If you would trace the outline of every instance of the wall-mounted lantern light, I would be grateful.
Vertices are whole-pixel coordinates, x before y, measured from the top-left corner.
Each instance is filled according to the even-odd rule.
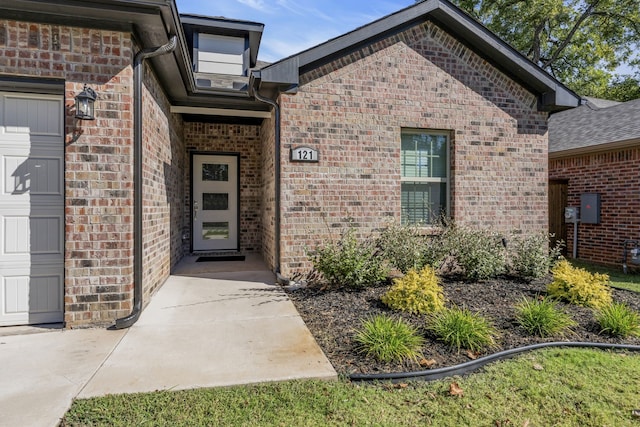
[[[97,97],[96,92],[85,84],[83,90],[75,98],[75,107],[76,111],[75,116],[77,119],[84,120],[95,120],[94,109],[94,104]]]

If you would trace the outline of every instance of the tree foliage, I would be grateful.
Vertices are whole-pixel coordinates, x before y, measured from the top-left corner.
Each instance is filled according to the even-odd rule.
[[[638,81],[628,76],[616,76],[616,69],[624,63],[636,71],[640,65],[640,58],[636,52],[640,43],[640,2],[636,0],[451,0],[456,4],[534,62],[581,95],[602,96],[611,85],[618,89],[618,99],[628,98],[626,91],[634,88],[629,84]]]
[[[605,88],[593,93],[594,96],[601,98],[624,102],[640,98],[640,72],[635,77],[629,76],[621,76],[617,77]]]

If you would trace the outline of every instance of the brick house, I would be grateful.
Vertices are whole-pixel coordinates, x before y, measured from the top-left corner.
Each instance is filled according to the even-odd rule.
[[[195,254],[260,253],[268,267],[286,277],[310,267],[304,250],[350,220],[366,235],[393,221],[425,221],[442,212],[463,223],[508,231],[516,228],[528,233],[547,229],[547,121],[549,113],[578,106],[578,97],[447,1],[426,0],[308,50],[266,66],[256,61],[263,24],[236,20],[179,14],[173,0],[106,0],[98,2],[4,0],[0,5],[0,152],[3,184],[0,205],[3,229],[0,275],[2,282],[0,325],[65,321],[66,327],[106,325],[129,326],[181,258]],[[86,85],[96,91],[95,120],[77,120],[73,99]]]
[[[619,266],[622,261],[623,241],[629,239],[640,240],[640,121],[640,99],[623,103],[587,98],[581,107],[552,115],[549,121],[549,139],[550,217],[551,230],[566,241],[569,255],[574,253],[574,224],[566,224],[563,215],[565,206],[582,208],[584,194],[595,194],[600,200],[600,220],[596,223],[579,222],[576,251],[577,258],[593,262]]]

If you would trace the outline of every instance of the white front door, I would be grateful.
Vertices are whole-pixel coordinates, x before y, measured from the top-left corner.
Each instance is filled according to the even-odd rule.
[[[239,157],[235,155],[193,155],[192,165],[193,177],[192,211],[193,231],[193,251],[239,250],[239,229],[238,210],[239,190],[238,181]]]
[[[63,186],[64,152],[63,100],[61,96],[39,95],[0,92],[0,309],[0,325],[14,325],[61,322],[63,318],[63,279],[64,257],[63,249],[64,211],[64,190]]]

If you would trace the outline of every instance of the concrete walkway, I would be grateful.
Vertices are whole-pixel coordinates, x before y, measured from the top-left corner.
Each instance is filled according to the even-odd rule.
[[[55,330],[51,332],[25,333],[36,328],[18,330],[20,334],[0,337],[0,426],[55,426],[71,404],[73,397],[84,398],[115,393],[128,393],[210,387],[304,378],[336,378],[336,373],[318,346],[287,296],[274,282],[273,274],[267,271],[258,259],[249,259],[245,262],[194,263],[195,258],[186,258],[151,301],[136,324],[128,330],[110,331],[102,329],[80,330]],[[12,328],[3,328],[0,334],[10,333]]]

